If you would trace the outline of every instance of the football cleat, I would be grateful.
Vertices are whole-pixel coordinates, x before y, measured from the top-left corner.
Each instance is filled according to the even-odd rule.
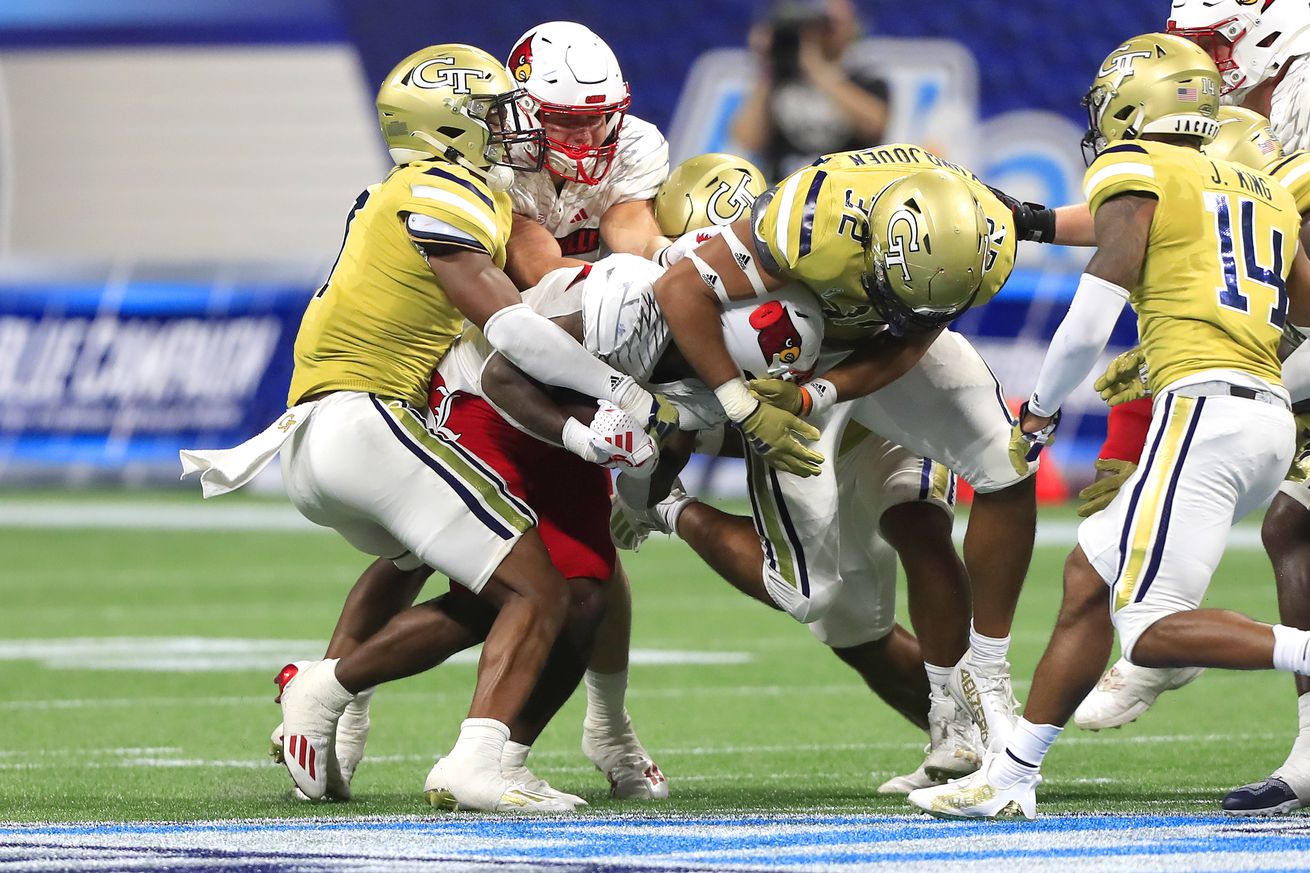
[[[1226,795],[1222,803],[1223,811],[1227,814],[1237,816],[1274,815],[1284,814],[1304,807],[1308,804],[1301,799],[1287,782],[1281,777],[1274,775],[1264,780],[1242,786],[1233,790]]]
[[[439,810],[526,813],[559,813],[572,811],[577,804],[558,793],[550,795],[532,790],[524,784],[511,781],[499,772],[479,772],[473,768],[444,757],[437,762],[428,774],[424,787],[424,795],[430,805]]]
[[[1133,665],[1121,657],[1103,676],[1096,686],[1079,705],[1074,715],[1074,722],[1080,728],[1093,731],[1120,727],[1133,721],[1149,709],[1161,693],[1182,687],[1196,679],[1204,670],[1199,667],[1167,668],[1150,668]]]
[[[669,788],[667,780],[641,744],[633,729],[629,715],[624,711],[624,730],[615,737],[599,729],[587,720],[583,721],[582,752],[609,780],[611,797],[618,799],[641,800],[663,800],[669,797]]]
[[[948,688],[956,703],[970,713],[978,729],[982,750],[999,749],[1007,741],[1017,719],[1019,706],[1012,689],[1009,663],[1004,661],[997,664],[977,665],[971,659],[971,652],[967,652],[951,673]]]
[[[510,767],[502,765],[502,775],[512,783],[520,784],[528,790],[539,794],[556,797],[575,806],[587,806],[587,802],[581,797],[555,789],[544,780],[534,774],[525,766]]]
[[[1042,780],[1039,774],[1024,778],[1007,788],[1001,788],[989,782],[988,775],[997,756],[993,753],[988,755],[981,767],[969,776],[940,785],[911,791],[907,798],[912,805],[935,817],[953,819],[1035,819],[1036,803],[1035,790]]]
[[[669,495],[650,508],[640,510],[623,498],[627,484],[622,476],[616,482],[616,492],[612,503],[611,520],[611,537],[616,547],[622,550],[636,551],[652,533],[670,534],[675,533],[665,520],[669,512],[674,511],[679,503],[690,503],[697,499],[686,493],[679,478],[674,480]]]
[[[877,787],[876,792],[880,794],[894,794],[905,795],[917,789],[941,784],[927,775],[922,764],[916,770],[911,773],[892,777]],[[929,751],[930,747],[926,747],[925,751]]]
[[[957,704],[950,692],[944,687],[933,687],[930,695],[929,728],[930,743],[921,769],[930,780],[929,784],[937,784],[972,774],[981,764],[983,749],[980,733],[968,710]]]
[[[340,690],[334,695],[330,688],[336,684],[334,672],[336,660],[310,662],[287,678],[279,695],[283,714],[283,762],[299,790],[312,800],[321,800],[326,794],[330,780],[336,788],[340,786],[341,777],[334,750],[336,727],[348,698],[338,704],[330,701],[341,696]]]

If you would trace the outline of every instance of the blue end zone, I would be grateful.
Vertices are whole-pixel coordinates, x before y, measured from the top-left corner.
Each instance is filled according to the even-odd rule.
[[[18,858],[60,860],[63,869],[86,869],[112,862],[150,870],[241,863],[245,869],[333,869],[364,866],[371,870],[404,869],[422,861],[449,869],[484,870],[518,866],[564,870],[823,870],[895,870],[914,863],[989,864],[1002,861],[1005,871],[1050,869],[1082,858],[1088,868],[1173,870],[1306,869],[1310,866],[1310,824],[1299,818],[1249,820],[1210,816],[1048,816],[1032,823],[941,822],[919,817],[867,816],[583,816],[570,818],[521,819],[468,816],[436,819],[289,820],[183,824],[0,825],[0,863]]]

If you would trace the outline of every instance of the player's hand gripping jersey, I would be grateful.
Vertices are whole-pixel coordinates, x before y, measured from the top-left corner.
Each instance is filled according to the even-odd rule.
[[[1152,141],[1137,141],[1108,147],[1087,170],[1084,190],[1093,215],[1111,196],[1135,191],[1158,198],[1140,281],[1130,292],[1130,302],[1138,317],[1141,344],[1146,357],[1152,393],[1160,397],[1164,388],[1180,379],[1209,370],[1233,370],[1250,374],[1273,386],[1282,384],[1277,348],[1287,311],[1286,273],[1296,249],[1301,220],[1295,199],[1287,190],[1264,173],[1191,150]]]
[[[818,295],[823,305],[828,339],[852,341],[880,328],[883,323],[861,283],[868,213],[880,191],[906,175],[925,170],[942,170],[962,177],[974,192],[986,215],[990,237],[983,282],[973,305],[979,305],[993,298],[1008,278],[1015,262],[1016,244],[1012,212],[969,170],[944,160],[915,145],[893,144],[862,150],[825,155],[812,166],[793,173],[756,201],[751,222],[763,268],[796,279]]]
[[[287,404],[294,405],[307,396],[330,390],[362,391],[403,399],[421,408],[426,404],[431,373],[460,332],[465,318],[448,298],[419,245],[426,244],[458,247],[489,254],[497,266],[503,267],[511,223],[510,196],[492,190],[474,174],[453,163],[419,162],[395,168],[385,180],[362,193],[347,218],[344,244],[330,276],[307,307],[294,348],[295,367]]]

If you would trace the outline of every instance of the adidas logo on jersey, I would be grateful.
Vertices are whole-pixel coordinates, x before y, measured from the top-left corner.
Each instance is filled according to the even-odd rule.
[[[734,252],[734,258],[739,268],[743,271],[745,271],[750,263],[751,259],[749,255],[743,252]]]
[[[576,223],[585,220],[589,217],[585,208],[578,211],[571,220],[571,223]]]

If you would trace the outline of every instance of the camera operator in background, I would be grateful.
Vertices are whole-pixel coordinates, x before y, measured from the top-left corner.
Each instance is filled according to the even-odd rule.
[[[761,63],[754,85],[732,122],[731,134],[739,147],[757,155],[766,178],[778,180],[823,154],[872,146],[881,143],[889,116],[887,83],[865,71],[849,69],[843,62],[847,50],[861,30],[852,0],[778,0],[772,4],[767,18],[752,28],[749,42]]]

